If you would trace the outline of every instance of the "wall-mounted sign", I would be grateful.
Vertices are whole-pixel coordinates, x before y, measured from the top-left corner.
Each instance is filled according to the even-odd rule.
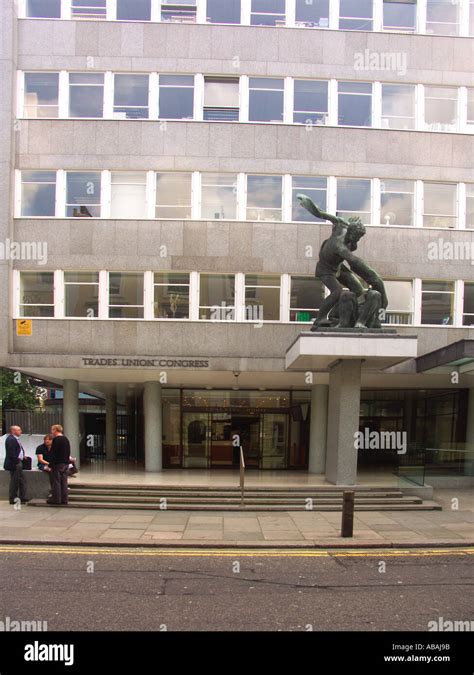
[[[171,368],[176,369],[186,368],[190,369],[209,368],[209,360],[205,359],[196,359],[190,358],[180,359],[163,357],[131,358],[111,357],[113,358],[97,357],[82,357],[82,365],[87,367],[116,368],[162,368],[167,369]]]
[[[16,319],[16,336],[32,336],[32,319]]]

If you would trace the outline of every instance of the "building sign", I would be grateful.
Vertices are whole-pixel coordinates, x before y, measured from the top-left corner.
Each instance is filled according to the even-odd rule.
[[[32,336],[32,319],[16,319],[16,336]]]
[[[190,369],[209,368],[209,359],[198,359],[188,358],[180,359],[164,357],[126,358],[116,357],[108,358],[82,357],[82,365],[87,367],[116,368],[161,368],[168,369],[172,368],[177,369]]]

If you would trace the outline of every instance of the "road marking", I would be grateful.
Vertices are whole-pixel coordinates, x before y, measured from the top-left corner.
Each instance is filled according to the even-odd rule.
[[[285,557],[314,557],[318,558],[341,557],[400,557],[467,556],[474,555],[474,547],[433,549],[372,549],[368,550],[354,549],[335,550],[283,549],[194,549],[150,549],[127,547],[91,547],[23,545],[0,545],[0,553],[20,553],[68,555],[92,555],[158,557]]]

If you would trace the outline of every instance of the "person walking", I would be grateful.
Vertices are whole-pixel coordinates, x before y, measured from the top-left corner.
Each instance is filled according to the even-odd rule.
[[[49,462],[52,472],[52,497],[47,499],[47,503],[53,505],[68,505],[68,489],[67,476],[70,457],[70,444],[68,439],[63,433],[63,427],[60,425],[54,425],[50,428],[53,439]]]
[[[19,496],[21,503],[27,503],[26,492],[26,482],[23,471],[23,464],[26,454],[20,440],[22,432],[21,427],[15,425],[10,427],[10,432],[5,441],[5,449],[6,451],[4,465],[4,469],[10,472],[9,499],[9,503],[14,505]]]

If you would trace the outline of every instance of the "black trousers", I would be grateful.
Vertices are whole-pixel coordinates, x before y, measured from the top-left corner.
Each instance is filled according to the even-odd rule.
[[[68,483],[67,478],[68,468],[68,464],[59,464],[52,467],[52,496],[51,501],[57,504],[68,504]]]
[[[9,499],[10,502],[12,502],[19,496],[20,500],[22,501],[26,499],[26,482],[23,471],[23,465],[21,461],[19,461],[14,471],[10,471]]]

